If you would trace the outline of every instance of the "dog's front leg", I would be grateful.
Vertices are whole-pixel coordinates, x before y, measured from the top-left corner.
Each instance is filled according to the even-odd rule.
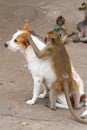
[[[41,85],[43,81],[44,80],[38,77],[35,77],[34,80],[34,86],[33,95],[32,99],[27,101],[26,104],[32,105],[36,103],[36,101],[38,98],[40,91]]]
[[[48,89],[45,83],[44,85],[44,92],[39,95],[39,98],[42,99],[46,98],[47,97]]]

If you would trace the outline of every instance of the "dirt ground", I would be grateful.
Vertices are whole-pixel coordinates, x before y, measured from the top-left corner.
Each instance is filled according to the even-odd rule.
[[[14,53],[10,51],[9,51],[4,47],[4,43],[11,38],[12,34],[18,29],[22,29],[25,22],[29,22],[31,29],[35,30],[37,33],[44,37],[44,34],[49,31],[52,30],[55,23],[55,20],[57,16],[62,15],[66,18],[66,22],[68,26],[68,32],[75,31],[76,31],[76,24],[83,19],[84,15],[83,12],[79,12],[77,8],[83,0],[0,0],[0,130],[59,130],[68,130],[66,129],[75,130],[83,130],[81,129],[87,130],[87,125],[84,125],[79,123],[75,121],[69,111],[70,110],[60,109],[55,110],[57,111],[52,111],[46,107],[44,105],[46,101],[46,99],[40,100],[42,99],[38,99],[37,104],[30,106],[25,103],[29,98],[30,100],[32,96],[33,86],[33,82],[32,77],[30,73],[27,68],[26,61],[24,57],[21,53],[18,52]],[[87,71],[87,44],[80,43],[76,44],[70,42],[66,47],[68,51],[72,61],[77,71],[80,75],[84,82],[85,90],[87,93],[87,87],[86,89],[87,83],[87,75],[86,77]],[[77,110],[78,114],[79,114],[83,111],[83,107],[81,110]]]

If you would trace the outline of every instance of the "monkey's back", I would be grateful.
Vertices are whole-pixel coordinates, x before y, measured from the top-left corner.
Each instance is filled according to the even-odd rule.
[[[62,78],[63,74],[66,73],[71,77],[72,73],[71,75],[71,66],[69,57],[67,52],[64,46],[65,45],[60,44],[62,45],[55,46],[57,47],[52,48],[51,54],[52,60],[53,61],[52,64],[56,74],[56,76]]]

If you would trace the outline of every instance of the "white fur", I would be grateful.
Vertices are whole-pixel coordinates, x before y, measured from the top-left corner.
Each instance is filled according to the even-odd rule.
[[[31,73],[34,80],[34,86],[33,95],[32,99],[27,101],[26,103],[29,104],[35,104],[37,99],[39,98],[37,97],[42,98],[44,98],[46,96],[47,92],[47,88],[45,85],[44,90],[44,92],[43,93],[39,95],[41,86],[42,83],[44,78],[45,78],[47,86],[50,87],[51,84],[54,80],[55,82],[56,77],[51,65],[51,61],[50,57],[49,59],[39,59],[35,54],[31,46],[29,45],[27,49],[24,51],[23,49],[22,51],[24,54],[26,58],[28,63],[28,67]],[[75,70],[72,64],[72,69],[73,77],[76,81],[78,83],[80,94],[84,94],[84,86],[82,81],[80,77]],[[7,42],[8,46],[8,48],[15,51],[20,50],[21,52],[21,48],[17,45],[14,43],[14,39],[23,32],[21,31],[19,31],[15,33],[10,41]],[[59,96],[58,97],[58,103],[56,103],[56,106],[62,108],[68,108],[68,104],[67,106],[65,95],[63,93]],[[31,37],[34,42],[38,47],[39,49],[43,49],[45,46],[45,44],[35,36],[31,35]]]
[[[86,105],[86,109],[81,115],[81,117],[85,118],[83,117],[87,118],[87,100],[86,98],[85,107]]]
[[[40,50],[41,50],[45,47],[47,46],[43,43],[42,42],[41,40],[40,40],[35,36],[31,34],[31,37],[33,41]]]
[[[17,31],[13,36],[11,40],[9,41],[7,41],[8,46],[9,44],[8,48],[13,51],[16,51],[21,49],[19,45],[18,47],[18,45],[14,43],[14,41],[18,35],[22,34],[22,31]]]

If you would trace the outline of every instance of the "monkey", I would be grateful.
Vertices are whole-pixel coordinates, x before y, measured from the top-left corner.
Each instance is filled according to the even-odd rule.
[[[53,31],[57,31],[55,32],[59,33],[60,36],[63,37],[66,35],[67,35],[67,28],[65,22],[65,18],[61,15],[56,18],[56,23],[54,27]]]
[[[76,27],[79,33],[77,38],[74,39],[73,42],[80,42],[87,43],[87,4],[84,2],[83,2],[78,9],[84,11],[85,15],[85,17],[83,21],[79,23],[78,23]]]
[[[56,23],[54,27],[53,31],[55,31],[60,35],[62,39],[64,38],[63,42],[64,40],[64,44],[68,43],[68,38],[74,35],[74,34],[78,34],[74,32],[72,32],[69,34],[68,35],[67,27],[65,22],[65,18],[61,15],[56,18]],[[66,39],[65,37],[66,35]]]
[[[50,86],[48,83],[47,85],[50,91],[49,94],[50,104],[50,108],[53,110],[57,109],[56,108],[55,103],[56,105],[57,96],[63,92],[65,93],[65,98],[66,96],[67,103],[69,106],[70,111],[76,120],[82,123],[87,124],[87,121],[83,120],[85,119],[82,119],[76,115],[72,106],[71,103],[69,96],[70,94],[73,98],[75,106],[74,104],[74,107],[76,109],[78,109],[84,104],[80,103],[80,95],[77,83],[76,82],[73,78],[71,69],[71,65],[69,56],[66,50],[64,45],[61,40],[60,36],[57,32],[53,31],[51,31],[47,33],[45,37],[46,47],[42,50],[40,51],[37,47],[33,42],[31,37],[31,35],[27,37],[29,39],[30,43],[36,54],[38,58],[44,58],[44,60],[49,57],[50,58],[53,69],[56,75],[56,80],[51,83]],[[43,82],[47,82],[45,80],[45,78]]]

